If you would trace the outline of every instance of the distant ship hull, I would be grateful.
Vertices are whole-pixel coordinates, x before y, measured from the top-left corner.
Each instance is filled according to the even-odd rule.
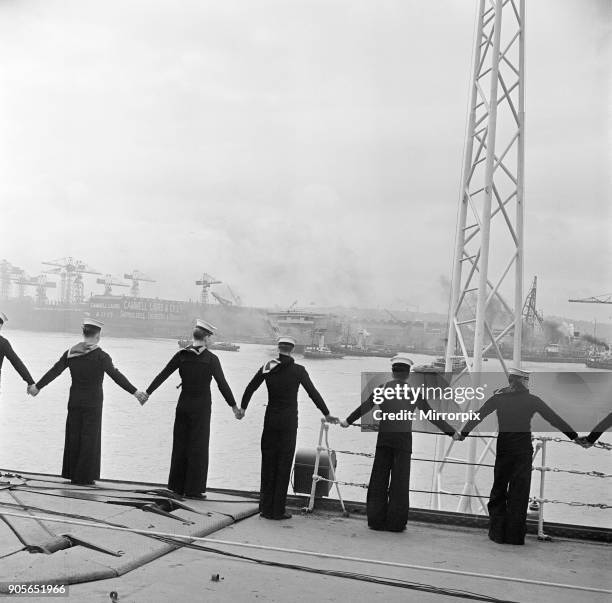
[[[326,346],[322,347],[318,346],[308,346],[303,350],[303,355],[305,358],[316,359],[339,359],[344,357],[341,353],[334,352]]]
[[[333,346],[330,346],[333,351],[338,353],[343,356],[364,357],[380,357],[391,358],[397,354],[395,350],[368,348],[359,348],[348,346],[337,345]]]
[[[237,306],[227,306],[150,298],[139,298],[124,296],[100,295],[90,297],[88,302],[76,305],[50,304],[38,306],[29,298],[7,300],[3,305],[10,317],[10,325],[14,328],[42,331],[79,332],[83,317],[88,316],[103,321],[105,335],[121,337],[156,338],[177,338],[189,331],[198,317],[216,325],[218,339],[257,343],[273,343],[273,333],[267,320],[266,311],[262,309]]]
[[[591,368],[599,369],[612,370],[612,357],[604,357],[600,358],[594,357],[595,358],[590,358],[586,360],[585,365],[586,367]]]
[[[523,349],[521,356],[522,361],[553,363],[572,363],[583,364],[586,359],[586,353],[582,351],[577,350],[573,352],[549,352],[545,350],[527,350]],[[510,361],[513,357],[513,350],[506,349],[502,349],[502,357]],[[496,358],[496,352],[490,348],[484,356],[488,358]]]
[[[293,337],[296,342],[296,351],[301,351],[319,341],[322,336],[325,342],[336,342],[341,338],[342,326],[339,320],[333,315],[329,314],[295,310],[277,312],[267,312],[267,319],[276,336],[284,335]]]

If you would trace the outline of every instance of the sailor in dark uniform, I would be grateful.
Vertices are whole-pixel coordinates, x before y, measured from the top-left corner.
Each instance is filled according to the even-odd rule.
[[[94,319],[85,318],[82,329],[84,340],[66,351],[59,360],[30,390],[33,396],[60,375],[67,367],[70,371],[72,380],[68,404],[62,476],[76,484],[91,485],[100,477],[101,431],[103,400],[103,381],[105,373],[123,389],[137,398],[141,404],[147,399],[143,392],[138,391],[118,369],[114,367],[111,357],[98,346],[103,323]]]
[[[495,542],[518,545],[524,544],[526,529],[526,518],[530,491],[533,449],[532,445],[531,420],[534,414],[538,413],[553,426],[572,440],[576,439],[577,435],[570,426],[542,400],[528,391],[529,372],[512,367],[508,372],[509,386],[498,390],[483,405],[477,413],[480,417],[466,423],[455,439],[462,440],[485,418],[493,412],[497,411],[498,431],[496,457],[494,469],[494,479],[488,503],[489,518],[489,538]]]
[[[181,379],[181,391],[176,409],[173,436],[173,445],[168,483],[168,488],[181,496],[196,499],[204,499],[206,491],[209,459],[209,445],[211,410],[211,380],[214,378],[222,395],[237,417],[241,415],[240,410],[237,406],[232,392],[224,376],[219,358],[206,348],[215,329],[213,325],[198,318],[193,333],[193,344],[177,352],[166,366],[153,380],[145,392],[150,395],[172,374],[178,369]]]
[[[612,413],[610,413],[599,422],[593,429],[589,435],[580,437],[576,439],[576,443],[586,448],[591,448],[603,434],[606,431],[612,427]]]
[[[409,510],[410,476],[412,445],[412,422],[409,418],[399,421],[387,419],[385,414],[381,414],[375,453],[367,494],[367,511],[368,525],[371,529],[401,532],[406,528]],[[420,396],[414,399],[410,394],[407,398],[403,393],[391,399],[385,399],[380,406],[380,413],[397,413],[407,410],[428,412],[432,410],[426,399]],[[404,354],[399,354],[391,359],[393,380],[385,383],[384,388],[395,388],[407,383],[413,361]],[[374,392],[344,420],[340,422],[342,427],[347,427],[374,408]],[[433,424],[449,436],[455,435],[455,429],[444,420],[430,419]]]
[[[268,403],[265,414],[261,443],[262,460],[261,469],[260,504],[260,515],[265,518],[279,520],[292,518],[286,511],[286,499],[296,442],[298,422],[298,404],[297,399],[299,387],[303,386],[309,396],[329,423],[338,423],[337,418],[331,416],[322,397],[313,384],[304,366],[297,364],[291,355],[295,346],[295,340],[288,336],[280,336],[278,340],[279,357],[266,362],[257,372],[246,388],[241,401],[242,415],[246,411],[251,397],[265,380],[268,392]]]
[[[9,341],[0,335],[0,371],[1,373],[2,364],[5,357],[6,357],[24,381],[27,383],[29,393],[29,386],[33,385],[34,381],[25,365],[14,351]],[[0,312],[0,331],[3,325],[7,322],[8,318],[3,312]]]

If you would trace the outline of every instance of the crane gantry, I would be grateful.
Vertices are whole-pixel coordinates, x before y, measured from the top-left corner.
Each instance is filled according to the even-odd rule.
[[[580,303],[603,304],[612,304],[612,293],[608,294],[605,294],[597,296],[593,296],[585,298],[572,298],[568,299],[568,302],[573,303]]]

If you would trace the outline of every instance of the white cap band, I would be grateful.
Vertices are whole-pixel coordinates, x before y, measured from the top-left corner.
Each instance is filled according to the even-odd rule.
[[[391,365],[398,364],[404,364],[409,366],[413,366],[414,363],[412,359],[410,358],[405,354],[400,353],[395,356],[391,359]]]
[[[216,331],[216,327],[210,323],[201,319],[196,319],[196,328],[199,328],[204,330],[211,334],[212,334]]]
[[[100,329],[104,326],[103,322],[96,319],[90,318],[84,318],[82,322],[83,326],[92,326]]]

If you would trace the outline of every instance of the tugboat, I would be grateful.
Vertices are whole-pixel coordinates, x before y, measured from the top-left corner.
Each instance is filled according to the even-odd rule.
[[[347,327],[345,340],[343,343],[330,346],[332,352],[339,353],[344,356],[371,357],[384,357],[391,358],[398,352],[389,348],[378,346],[369,346],[367,340],[370,334],[363,328],[358,331],[356,342],[352,343],[349,339],[350,335],[350,327]]]
[[[336,359],[343,358],[342,354],[332,351],[329,347],[325,346],[307,346],[302,353],[305,358],[319,359],[332,358]]]
[[[612,370],[612,353],[608,352],[603,354],[589,356],[585,362],[585,366],[589,368],[601,369]]]
[[[462,356],[451,356],[452,366],[452,373],[458,373],[464,370],[467,366],[465,360]],[[445,357],[439,357],[430,365],[437,369],[445,370],[446,362]]]
[[[333,359],[343,358],[343,355],[337,352],[332,351],[329,347],[325,345],[324,340],[324,336],[322,333],[319,338],[319,342],[318,345],[313,344],[304,348],[303,354],[304,358],[318,359],[322,359],[335,358]]]
[[[331,347],[332,352],[340,353],[343,356],[368,357],[379,357],[390,358],[396,355],[397,351],[386,348],[370,347],[372,348],[360,348],[356,346],[335,345]]]

